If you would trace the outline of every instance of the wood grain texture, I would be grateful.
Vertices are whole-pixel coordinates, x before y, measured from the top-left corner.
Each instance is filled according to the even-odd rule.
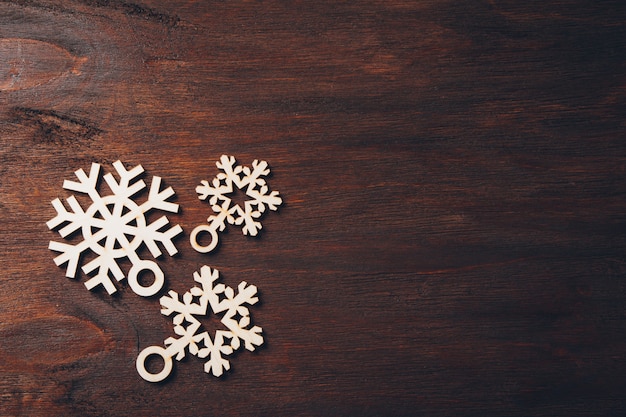
[[[4,416],[238,415],[303,416],[353,415],[496,416],[614,416],[626,413],[626,113],[626,11],[622,1],[356,1],[344,2],[103,0],[10,0],[0,2],[0,262],[0,414]],[[157,174],[176,191],[181,213],[167,216],[186,231],[176,242],[180,254],[160,259],[168,288],[182,293],[193,285],[192,273],[205,263],[220,270],[228,286],[245,280],[259,287],[262,303],[252,309],[253,321],[263,327],[267,345],[257,353],[238,352],[226,379],[204,374],[201,360],[193,357],[175,365],[175,374],[162,384],[147,384],[134,370],[138,352],[173,335],[171,320],[159,314],[158,298],[141,299],[124,282],[116,296],[84,289],[85,276],[70,281],[54,263],[47,242],[60,239],[44,225],[55,213],[49,201],[70,196],[61,183],[97,161],[106,169],[119,158],[128,166],[143,164],[147,178]],[[188,244],[189,231],[205,221],[211,210],[194,192],[196,185],[218,173],[214,163],[222,154],[234,155],[244,165],[263,158],[272,165],[271,187],[282,194],[285,205],[264,218],[260,238],[247,238],[232,226],[215,254],[198,254]]]

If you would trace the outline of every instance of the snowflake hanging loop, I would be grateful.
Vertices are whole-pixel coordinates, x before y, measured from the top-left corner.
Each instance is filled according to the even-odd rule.
[[[208,224],[197,226],[192,232],[190,236],[191,245],[196,251],[204,253],[212,251],[218,245],[218,232],[224,231],[227,224],[242,226],[242,231],[244,235],[256,236],[262,227],[259,219],[267,209],[274,211],[283,203],[277,191],[270,192],[265,178],[270,172],[267,161],[254,160],[251,167],[237,165],[234,156],[222,155],[216,166],[222,171],[210,182],[203,180],[196,190],[201,200],[207,200],[215,214],[207,218]],[[234,203],[229,195],[235,191],[234,187],[245,192],[249,199],[244,202],[244,207]],[[208,245],[203,246],[198,243],[198,235],[203,232],[210,234],[211,240]]]
[[[58,215],[46,223],[50,230],[58,229],[58,233],[64,238],[80,230],[83,240],[75,245],[50,240],[49,249],[61,253],[53,259],[57,267],[67,263],[66,277],[75,278],[82,253],[90,251],[97,256],[81,268],[87,274],[96,273],[84,284],[90,290],[99,285],[103,286],[110,295],[118,291],[111,278],[121,281],[125,276],[118,263],[118,259],[127,258],[133,263],[128,273],[128,284],[134,292],[142,296],[150,296],[159,292],[164,285],[164,273],[154,261],[140,259],[136,251],[144,243],[155,259],[162,254],[157,242],[163,245],[170,256],[178,253],[172,239],[183,231],[179,225],[167,228],[169,224],[167,217],[163,216],[148,225],[144,214],[154,209],[177,213],[178,205],[167,200],[175,194],[171,187],[161,190],[161,178],[155,175],[152,179],[147,200],[139,205],[131,198],[146,187],[145,181],[136,178],[144,172],[143,166],[138,165],[128,171],[119,160],[112,164],[119,176],[119,181],[109,172],[103,177],[113,194],[101,196],[98,190],[101,164],[93,163],[88,175],[81,168],[75,172],[78,182],[65,180],[63,185],[65,189],[88,195],[92,202],[85,211],[73,195],[66,200],[70,210],[57,198],[51,202]],[[154,282],[147,286],[140,285],[138,277],[144,271],[150,271],[154,276]]]
[[[173,365],[172,356],[179,361],[185,357],[187,351],[191,354],[203,359],[208,358],[204,366],[204,371],[218,377],[226,370],[230,370],[230,363],[225,357],[237,350],[243,344],[247,350],[254,351],[255,347],[263,344],[262,328],[258,326],[251,326],[250,314],[246,305],[255,305],[258,301],[256,287],[243,281],[238,286],[236,295],[232,288],[218,282],[220,272],[204,265],[199,272],[194,272],[194,280],[202,285],[193,287],[181,297],[175,291],[171,291],[160,299],[162,315],[173,316],[174,332],[179,338],[170,337],[164,341],[166,347],[150,346],[144,349],[138,356],[136,362],[137,371],[142,378],[150,382],[158,382],[164,380],[171,372]],[[215,314],[222,314],[221,321],[227,330],[217,330],[212,339],[207,331],[200,332],[201,324],[198,317],[206,316],[209,309]],[[146,359],[152,355],[162,356],[164,367],[160,372],[150,373],[145,366]]]

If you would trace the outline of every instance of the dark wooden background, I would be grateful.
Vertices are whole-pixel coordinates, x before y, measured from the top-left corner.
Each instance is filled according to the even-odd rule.
[[[491,416],[617,416],[626,414],[626,49],[626,11],[623,1],[299,1],[13,0],[0,2],[0,416],[356,415]],[[203,361],[193,356],[175,365],[175,374],[162,384],[150,384],[138,377],[134,361],[141,350],[174,335],[170,318],[160,315],[158,298],[138,298],[124,282],[116,296],[84,288],[85,275],[71,281],[55,263],[47,242],[62,239],[44,224],[56,214],[49,201],[70,196],[61,183],[98,161],[107,172],[118,158],[129,167],[142,163],[148,180],[156,174],[175,190],[182,212],[167,216],[186,231],[176,242],[180,254],[159,259],[169,288],[181,293],[193,286],[192,273],[205,264],[220,269],[225,283],[235,287],[242,279],[259,287],[262,304],[251,308],[253,321],[264,329],[267,344],[257,352],[239,351],[226,378],[218,379],[203,372]],[[223,154],[234,155],[244,166],[262,158],[272,165],[271,189],[280,191],[286,204],[265,217],[260,238],[248,238],[231,225],[217,253],[199,254],[189,246],[189,233],[211,214],[209,205],[197,199],[194,186],[218,173],[214,163]]]

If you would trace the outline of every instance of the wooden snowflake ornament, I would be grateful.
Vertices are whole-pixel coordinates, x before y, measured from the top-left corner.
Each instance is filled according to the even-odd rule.
[[[146,187],[145,181],[136,179],[144,171],[141,164],[127,171],[121,161],[112,163],[119,176],[119,182],[110,172],[103,177],[112,192],[111,195],[101,196],[98,187],[100,176],[100,165],[94,162],[88,175],[81,169],[75,172],[78,182],[64,180],[63,188],[88,195],[92,202],[86,211],[73,195],[66,200],[70,210],[58,199],[53,200],[52,204],[58,214],[46,224],[51,229],[57,229],[61,237],[65,238],[79,230],[82,234],[83,240],[75,245],[53,241],[49,245],[49,249],[62,253],[53,259],[57,267],[67,263],[66,276],[75,279],[79,262],[83,253],[91,251],[96,257],[81,268],[85,274],[96,273],[84,284],[89,290],[101,284],[110,295],[117,290],[111,278],[121,281],[126,278],[117,261],[123,258],[128,258],[132,264],[128,274],[128,283],[132,290],[140,296],[150,296],[158,293],[164,283],[164,274],[156,262],[141,259],[136,251],[144,243],[153,257],[157,258],[162,253],[156,242],[162,243],[169,255],[177,254],[177,249],[171,240],[183,231],[179,224],[170,228],[168,218],[164,216],[149,224],[144,214],[155,209],[176,213],[179,205],[166,201],[175,194],[171,186],[160,191],[161,177],[153,176],[147,200],[139,205],[131,198]],[[154,276],[153,284],[142,286],[138,278],[142,271],[150,271]]]
[[[218,282],[220,272],[204,265],[199,272],[194,273],[194,280],[202,285],[194,287],[183,295],[182,300],[178,293],[171,291],[160,299],[162,315],[173,316],[174,332],[179,338],[170,337],[164,341],[166,347],[152,346],[145,348],[139,355],[136,361],[137,371],[142,378],[150,382],[158,382],[164,380],[171,372],[173,365],[172,356],[180,361],[186,356],[186,351],[201,358],[207,358],[204,368],[206,372],[218,377],[226,370],[230,370],[230,362],[224,357],[239,349],[242,343],[248,351],[252,351],[263,343],[262,328],[258,326],[251,326],[249,311],[246,306],[258,303],[257,288],[242,281],[238,286],[236,295],[232,288]],[[203,331],[199,318],[207,315],[209,307],[214,314],[221,315],[221,323],[225,326],[225,330],[217,330],[212,339],[207,331]],[[147,358],[153,355],[161,356],[164,362],[164,368],[156,373],[149,372],[145,365]]]
[[[273,212],[283,203],[277,191],[269,192],[269,188],[264,178],[270,173],[267,162],[254,160],[251,167],[238,166],[233,156],[222,155],[220,159],[216,164],[221,171],[213,180],[211,184],[204,179],[196,189],[200,200],[207,200],[216,214],[208,217],[208,225],[197,226],[190,235],[191,246],[198,252],[206,253],[214,250],[218,243],[218,231],[224,231],[227,222],[232,225],[241,225],[243,234],[255,236],[262,227],[259,219],[268,207]],[[244,202],[244,207],[234,204],[230,196],[236,188],[243,191],[249,199]],[[204,246],[198,243],[198,235],[204,231],[212,237],[210,243]]]

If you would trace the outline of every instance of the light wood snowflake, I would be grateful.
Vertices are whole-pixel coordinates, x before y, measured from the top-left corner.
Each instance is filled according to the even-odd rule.
[[[267,161],[254,160],[251,167],[237,165],[234,156],[222,155],[216,165],[222,171],[210,182],[203,180],[196,190],[201,200],[207,200],[215,214],[208,218],[208,225],[200,225],[193,230],[190,236],[191,245],[198,252],[206,253],[215,249],[218,243],[218,232],[224,231],[227,223],[234,225],[241,225],[243,234],[247,235],[256,236],[262,227],[259,219],[267,209],[274,211],[283,203],[277,191],[270,192],[265,178],[270,172]],[[237,189],[244,191],[248,198],[242,207],[232,201],[231,195]],[[198,234],[204,232],[209,233],[211,237],[210,243],[204,246],[198,243]]]
[[[184,358],[187,352],[206,360],[204,367],[205,372],[210,373],[217,377],[221,376],[225,370],[230,370],[230,362],[225,358],[243,345],[248,351],[254,351],[256,347],[263,344],[262,328],[258,326],[251,326],[250,312],[246,305],[253,305],[258,302],[256,285],[248,285],[244,280],[237,286],[237,293],[230,287],[218,282],[220,272],[207,266],[203,266],[200,271],[194,273],[194,280],[202,285],[194,287],[181,297],[175,291],[171,291],[160,299],[162,315],[173,316],[174,332],[179,338],[169,337],[164,341],[165,347],[153,346],[144,349],[139,355],[136,362],[137,370],[141,377],[150,382],[158,382],[164,380],[171,372],[173,365],[172,356],[179,361]],[[226,329],[216,331],[212,338],[207,331],[203,331],[200,318],[209,315],[209,309],[215,314],[221,316],[220,320]],[[150,355],[160,355],[165,363],[163,369],[156,373],[149,372],[144,364]]]
[[[161,177],[153,176],[147,200],[139,205],[132,198],[147,186],[145,182],[137,177],[145,171],[140,164],[127,171],[121,161],[112,163],[119,176],[119,181],[109,172],[103,178],[113,194],[101,196],[98,187],[100,176],[100,164],[93,163],[88,176],[81,168],[75,172],[78,182],[65,180],[62,188],[88,195],[92,202],[85,211],[74,195],[66,199],[69,212],[59,198],[51,202],[58,214],[46,224],[52,230],[57,229],[62,238],[66,238],[79,230],[82,234],[83,240],[75,245],[50,240],[49,249],[61,253],[53,259],[57,267],[66,264],[66,277],[76,278],[78,265],[83,254],[90,251],[95,254],[95,258],[82,267],[83,273],[95,275],[85,282],[85,286],[90,290],[99,285],[103,286],[110,295],[118,290],[111,279],[121,281],[126,277],[118,262],[123,258],[128,258],[132,264],[128,274],[128,283],[132,290],[140,296],[150,296],[156,294],[164,285],[164,274],[155,261],[141,259],[136,251],[143,244],[147,247],[153,257],[157,259],[162,253],[157,242],[163,245],[170,256],[178,253],[172,239],[183,231],[179,224],[170,228],[168,218],[163,216],[149,224],[144,214],[155,209],[177,213],[178,205],[167,200],[175,194],[171,187],[161,190]],[[144,286],[137,280],[141,272],[148,270],[155,276],[152,284]]]

